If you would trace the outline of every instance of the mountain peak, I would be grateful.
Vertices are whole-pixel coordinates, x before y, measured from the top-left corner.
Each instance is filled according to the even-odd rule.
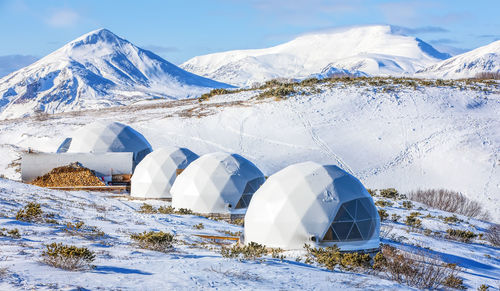
[[[123,42],[128,43],[126,40],[119,37],[109,30],[104,28],[98,29],[85,34],[76,39],[68,44],[72,47],[76,47],[84,45],[94,44],[101,43],[105,43],[114,44]]]

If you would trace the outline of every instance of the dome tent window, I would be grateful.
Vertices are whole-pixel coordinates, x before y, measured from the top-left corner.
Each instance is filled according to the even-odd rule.
[[[360,199],[356,199],[342,204],[339,208],[334,220],[323,238],[322,242],[341,241],[368,239],[372,236],[375,229],[376,224],[374,212],[376,211],[375,207],[371,204],[369,198],[362,198]]]
[[[265,181],[265,177],[259,177],[257,178],[252,180],[247,183],[242,195],[240,199],[235,207],[235,209],[246,208],[248,207],[251,199],[253,195],[258,189]]]
[[[322,165],[312,162],[306,162],[289,166],[271,176],[255,193],[246,213],[243,239],[245,243],[254,242],[270,247],[286,249],[302,249],[305,244],[314,244],[318,246],[331,246],[336,245],[343,251],[371,250],[379,247],[379,232],[380,224],[379,217],[371,197],[360,181],[337,166],[329,165]]]

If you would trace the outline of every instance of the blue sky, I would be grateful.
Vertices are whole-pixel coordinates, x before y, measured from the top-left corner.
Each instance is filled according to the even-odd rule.
[[[392,24],[407,28],[408,33],[417,36],[439,48],[451,47],[469,49],[484,45],[500,38],[500,0],[477,0],[473,1],[449,0],[389,0],[385,1],[363,0],[260,0],[138,1],[87,0],[81,1],[48,0],[40,1],[17,0],[0,0],[0,57],[11,55],[27,55],[41,57],[79,36],[96,28],[107,28],[137,45],[151,50],[174,63],[179,64],[193,56],[226,50],[269,47],[292,39],[296,36],[308,32],[343,26],[374,24]]]

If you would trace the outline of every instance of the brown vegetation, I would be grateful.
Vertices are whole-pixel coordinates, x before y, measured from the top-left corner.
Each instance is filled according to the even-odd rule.
[[[72,164],[65,166],[55,168],[48,173],[33,180],[31,184],[42,187],[57,187],[80,186],[106,186],[98,177],[96,177],[94,172],[78,163],[72,163]]]
[[[442,189],[430,189],[426,190],[419,190],[411,192],[408,195],[411,200],[419,202],[431,207],[458,214],[464,215],[469,217],[484,218],[488,215],[483,211],[481,206],[478,202],[470,200],[464,195],[458,192]]]

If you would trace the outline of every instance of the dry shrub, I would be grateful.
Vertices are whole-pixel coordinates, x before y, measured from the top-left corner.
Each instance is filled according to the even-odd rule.
[[[381,249],[381,252],[375,256],[373,268],[387,275],[392,280],[413,287],[424,289],[436,289],[444,285],[451,278],[457,277],[459,270],[455,264],[446,264],[425,252],[415,253],[403,252],[391,246],[384,245]]]
[[[417,217],[421,214],[418,212],[412,212],[411,214],[406,217],[405,224],[411,227],[412,228],[420,228],[422,221]]]
[[[382,189],[379,191],[379,195],[385,198],[395,199],[399,199],[401,196],[395,188],[388,188],[386,189]]]
[[[0,267],[0,279],[7,277],[9,271],[8,268],[4,267]]]
[[[375,205],[381,207],[389,207],[393,205],[394,203],[392,201],[386,200],[379,200],[375,202]]]
[[[82,247],[82,248],[70,245],[64,245],[61,243],[53,243],[46,246],[46,250],[42,254],[42,262],[54,267],[72,271],[90,268],[94,267],[90,264],[94,261],[95,257],[94,253],[86,248]]]
[[[250,242],[249,244],[245,245],[234,245],[230,248],[226,247],[221,247],[221,253],[222,257],[227,258],[238,258],[242,257],[247,260],[254,260],[268,254],[268,249],[264,246],[254,242]]]
[[[232,91],[225,89],[221,88],[219,89],[212,89],[210,92],[202,94],[198,99],[200,103],[201,102],[209,99],[213,96],[218,95],[222,95],[226,94],[233,93]]]
[[[43,215],[42,217],[43,212],[40,204],[32,202],[29,202],[26,206],[19,210],[16,215],[16,220],[28,222],[38,222],[43,220]]]
[[[482,218],[486,218],[487,214],[483,212],[482,208],[478,202],[470,200],[464,195],[458,192],[444,189],[430,189],[426,190],[418,190],[409,193],[409,199],[422,203],[430,207],[471,217]]]
[[[153,231],[147,232],[146,231],[142,233],[134,234],[130,236],[132,240],[136,241],[137,244],[142,248],[157,251],[165,252],[173,248],[174,235],[170,233],[166,233],[161,231],[157,232]]]
[[[386,220],[389,216],[389,215],[386,210],[382,209],[378,209],[379,216],[381,221],[382,221]]]
[[[477,74],[476,74],[475,78],[477,79],[484,80],[500,80],[500,72],[481,72]]]
[[[470,231],[467,231],[455,229],[447,229],[447,238],[464,242],[469,242],[473,239],[477,237],[477,235]]]
[[[486,239],[491,243],[496,246],[500,246],[500,225],[496,224],[491,226],[490,226],[486,234]]]
[[[338,247],[334,246],[322,248],[312,248],[308,245],[304,245],[307,252],[306,258],[306,262],[310,262],[314,261],[330,270],[334,270],[338,266],[344,269],[349,270],[368,270],[372,268],[370,255],[365,253],[359,252],[352,252],[342,253]]]
[[[105,233],[98,228],[94,226],[89,226],[84,224],[84,222],[77,222],[74,224],[70,222],[68,222],[65,227],[64,231],[72,235],[75,235],[83,237],[89,239],[95,239],[102,238],[106,236]]]
[[[188,215],[193,214],[192,210],[184,208],[176,209],[171,206],[161,206],[157,209],[152,206],[152,205],[145,203],[139,208],[141,209],[137,211],[140,213],[149,214],[158,214],[156,213],[163,214],[169,214]]]
[[[152,205],[145,203],[139,208],[141,209],[137,212],[141,213],[150,214],[157,213],[157,211]]]
[[[1,230],[0,228],[0,238],[1,236],[10,237],[16,239],[22,238],[21,237],[21,233],[20,235],[19,229],[16,228],[8,230],[6,228],[2,228]]]

